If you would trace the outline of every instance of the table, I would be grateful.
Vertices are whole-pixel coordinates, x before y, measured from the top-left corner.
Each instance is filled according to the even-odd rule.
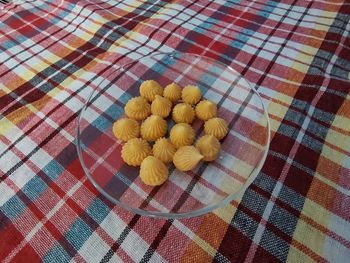
[[[349,0],[287,1],[256,0],[248,1],[229,0],[209,1],[200,0],[158,1],[83,0],[79,1],[14,0],[10,3],[0,5],[0,262],[7,262],[234,262],[348,262],[350,258],[350,41],[350,4]],[[174,50],[208,56],[231,66],[246,77],[261,94],[268,109],[271,122],[271,143],[266,162],[257,178],[241,199],[204,216],[178,220],[154,219],[133,214],[113,205],[96,190],[85,176],[78,160],[75,145],[75,131],[77,115],[87,97],[105,75],[106,69],[112,69],[155,51],[169,52]]]

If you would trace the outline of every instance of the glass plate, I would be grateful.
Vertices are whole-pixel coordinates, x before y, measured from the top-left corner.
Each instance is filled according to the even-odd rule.
[[[253,182],[265,161],[270,141],[270,128],[268,116],[261,99],[259,95],[242,76],[230,67],[210,58],[188,53],[155,53],[123,66],[114,72],[110,81],[105,81],[92,94],[82,109],[78,120],[77,135],[77,148],[80,161],[87,176],[96,188],[107,198],[114,203],[128,210],[141,215],[168,218],[176,218],[197,216],[226,205],[233,200],[239,200],[246,189]],[[123,109],[129,99],[139,95],[139,87],[142,82],[150,79],[156,80],[163,86],[175,82],[182,86],[190,84],[199,86],[205,99],[213,100],[218,106],[218,116],[225,119],[229,124],[229,133],[221,142],[222,147],[219,157],[213,162],[202,162],[194,170],[187,172],[178,171],[173,165],[169,165],[169,180],[161,186],[151,187],[142,183],[139,177],[139,168],[126,165],[121,158],[122,142],[115,139],[112,132],[112,124],[125,113]],[[197,119],[192,125],[196,132],[196,138],[203,134],[203,122]],[[169,130],[173,123],[169,118]]]

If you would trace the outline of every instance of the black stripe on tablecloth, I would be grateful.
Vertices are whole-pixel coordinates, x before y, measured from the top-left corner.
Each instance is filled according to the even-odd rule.
[[[30,156],[39,149],[45,144],[53,137],[58,133],[58,131],[62,129],[72,121],[76,116],[76,114],[72,115],[67,121],[63,123],[59,129],[52,134],[44,141],[35,149],[30,154]],[[169,35],[164,41],[163,39],[163,45],[169,37]],[[79,91],[79,90],[75,92],[76,95]],[[16,166],[16,170],[18,167],[19,166]],[[148,199],[149,199],[152,197],[150,196]],[[158,47],[158,48],[159,49],[161,46]],[[93,81],[92,79],[90,82],[90,84],[92,80]],[[134,52],[136,50],[135,48]],[[126,53],[125,57],[127,55]],[[134,51],[129,51],[132,52]],[[146,42],[145,44],[147,44]]]
[[[73,92],[72,96],[67,98],[56,107],[46,114],[44,118],[39,121],[34,125],[14,142],[3,152],[0,154],[0,158],[9,151],[18,143],[24,138],[38,127],[50,116],[57,110],[62,107],[65,103],[69,101],[77,95],[83,88],[81,88],[76,91],[77,92]],[[121,57],[116,60],[115,63],[119,62],[124,57],[132,52],[137,50],[137,48],[135,48]],[[112,67],[110,66],[100,71],[98,75],[101,75],[109,69]],[[95,77],[88,81],[84,87],[87,86],[94,81],[97,77]],[[65,125],[61,127],[60,126],[59,131],[63,129],[63,128],[67,126]],[[138,8],[146,11],[146,9],[143,9],[141,5],[140,7]],[[141,47],[148,43],[148,40],[147,42],[140,46],[138,47]],[[80,23],[82,23],[89,17],[87,17]],[[74,115],[76,116],[79,114],[77,113]],[[111,27],[108,28],[112,29]],[[105,10],[103,9],[102,9],[100,10]],[[0,180],[2,179],[1,177]]]
[[[49,116],[56,110],[62,106],[74,96],[71,97],[66,99],[66,100],[59,104],[60,105],[48,113],[45,117],[36,124],[23,135],[20,137],[13,143],[2,153],[0,154],[0,158],[10,150],[20,141],[27,135],[40,125]],[[116,62],[116,63],[129,54],[135,50],[131,50],[131,51],[120,57]],[[111,65],[112,66],[107,67],[100,72],[99,71],[99,75],[101,75],[113,66]],[[99,76],[95,76],[93,79],[86,83],[87,84],[83,87],[87,86],[97,78]],[[60,73],[61,78],[67,77],[65,73]],[[61,124],[60,130],[62,130],[66,125]],[[65,62],[67,60],[63,59],[62,59],[60,63],[60,64]],[[80,88],[77,92],[73,93],[76,94],[84,88]],[[146,9],[142,8],[145,12],[149,11],[146,7]],[[146,43],[140,46],[140,47],[144,46]],[[113,29],[113,26],[109,28]],[[37,150],[33,152],[34,154]],[[75,117],[77,114],[76,112]],[[39,80],[34,80],[37,81]]]
[[[74,114],[68,118],[59,128],[52,133],[39,145],[23,160],[18,164],[12,168],[12,172],[16,169],[21,165],[27,160],[44,145],[53,138],[57,135],[57,133],[76,118],[77,114]],[[66,239],[62,236],[58,241],[67,252],[70,256],[71,256],[75,255],[77,251],[74,248],[74,247],[69,244]],[[98,225],[87,213],[83,211],[80,216],[84,221],[88,223],[89,226],[93,228],[97,228],[99,226]],[[26,204],[32,203],[32,201],[20,190],[15,194]],[[52,179],[47,176],[42,172],[38,174],[48,185],[52,183]],[[5,178],[3,177],[0,179],[2,180]],[[57,186],[56,189],[57,191]],[[56,236],[58,235],[53,235]]]
[[[231,243],[238,239],[238,234],[242,233],[249,238],[250,243],[254,236],[258,225],[257,220],[260,220],[267,204],[268,200],[264,199],[260,196],[255,194],[249,187],[247,191],[238,207],[237,211],[231,222],[228,230],[213,261],[220,262],[220,254],[227,256],[231,256],[231,260],[240,260],[245,258],[249,248],[249,245],[239,251],[239,255],[233,255]],[[289,243],[295,230],[300,211],[296,211],[292,216],[286,211],[275,206],[271,213],[269,221],[262,237],[261,242],[255,257],[258,258],[264,258],[269,257],[273,260],[285,261],[287,257],[289,248]],[[276,147],[277,151],[283,145],[285,145],[285,138],[278,135],[283,133],[281,125],[274,138],[271,143],[271,148]],[[311,183],[312,179],[304,178],[303,183],[307,185],[302,193],[296,193],[295,198],[300,201],[300,195],[304,197]],[[310,64],[309,71],[305,76],[301,86],[310,83],[310,70],[317,63],[317,59],[313,59],[315,60]],[[292,105],[298,104],[300,99],[305,91],[299,88],[291,104]],[[297,23],[284,42],[276,55],[281,52],[286,43],[297,29]],[[296,115],[294,111],[289,109],[286,114],[282,123]],[[316,56],[322,56],[323,48],[327,41],[329,32],[325,38]],[[307,158],[307,154],[301,150],[303,147],[301,142],[298,152],[302,158]],[[283,233],[287,233],[283,236],[279,236],[272,226],[276,226],[280,228]],[[278,180],[270,180],[269,189],[273,189]],[[270,71],[277,56],[268,64],[267,71]],[[311,83],[321,87],[324,77],[319,76],[319,83]],[[342,103],[340,101],[332,110],[335,114]],[[294,143],[294,139],[287,144],[289,153]],[[304,114],[303,118],[297,121],[301,126],[308,114]],[[334,117],[334,113],[325,123],[329,123],[328,129]],[[257,212],[254,212],[254,204],[261,206]],[[280,166],[277,171],[280,171],[286,162],[279,162]],[[259,86],[267,74],[264,75],[257,82]],[[318,89],[310,89],[308,92],[316,94]],[[313,165],[317,164],[319,158],[314,158]],[[264,166],[265,174],[269,175],[268,168]],[[320,137],[324,140],[327,133],[323,133]],[[281,221],[289,223],[282,225],[277,223]],[[310,2],[308,7],[304,13],[310,8],[312,2]],[[324,71],[328,65],[323,65]],[[309,104],[313,97],[311,93]],[[308,112],[309,105],[305,111]],[[242,225],[245,221],[246,227]],[[314,171],[316,166],[312,167]],[[291,198],[290,203],[294,201]],[[286,241],[286,235],[289,238]],[[341,35],[338,36],[340,41]],[[294,197],[290,194],[290,198]],[[307,129],[309,131],[310,125]],[[305,13],[301,18],[305,16]]]
[[[95,11],[102,10],[106,10],[104,9],[95,9],[90,11],[92,12],[87,16],[79,23],[75,26],[74,30],[68,32],[64,35],[58,38],[57,41],[54,41],[50,44],[46,46],[42,50],[38,52],[33,54],[25,59],[20,62],[22,63],[27,62],[28,60],[33,58],[33,57],[50,48],[58,42],[62,41],[63,39],[72,34],[74,34],[81,24],[83,24],[90,16]],[[27,46],[23,49],[22,49],[17,53],[13,54],[6,59],[7,60],[2,61],[3,64],[7,63],[8,61],[25,52],[29,50],[33,47],[38,45],[47,40],[59,33],[65,29],[60,27],[55,31],[37,41],[31,45]],[[81,9],[77,14],[69,23],[69,25],[73,24],[75,20],[79,18],[82,12],[89,6],[94,4],[90,3],[81,7]],[[9,68],[5,71],[0,74],[0,78],[11,72],[18,65],[14,65],[14,66]],[[19,42],[14,38],[10,36],[8,36],[15,44],[20,45],[22,44]],[[69,13],[72,11],[70,9],[63,8],[61,9],[65,11]],[[0,48],[4,51],[7,51],[3,48],[0,44]],[[43,11],[48,11],[46,10],[42,10],[41,8],[37,7],[39,9]],[[112,8],[113,6],[109,7]]]
[[[151,12],[152,15],[156,13],[161,7],[154,3],[150,4],[144,3],[135,12],[129,13],[123,17],[107,22],[97,30],[92,38],[77,49],[74,50],[65,57],[44,69],[31,79],[20,86],[10,93],[0,97],[0,105],[5,105],[13,100],[10,97],[19,96],[28,91],[28,89],[33,89],[33,92],[23,97],[23,100],[29,103],[37,100],[46,95],[48,91],[56,87],[50,81],[50,76],[59,70],[60,73],[51,78],[56,80],[56,82],[61,82],[69,76],[73,74],[95,59],[96,56],[103,53],[120,37],[124,35],[138,25],[139,22],[149,18],[147,12]],[[17,102],[5,111],[4,110],[3,116],[23,106],[22,103]],[[45,77],[49,81],[41,85],[38,89],[34,89]],[[106,36],[109,35],[101,44],[97,45],[100,41],[102,36]],[[123,23],[125,19],[131,19],[123,26],[118,26],[118,25]],[[85,50],[89,50],[88,55],[80,56]],[[60,69],[68,63],[70,64],[64,71]],[[136,21],[132,18],[139,16],[141,19]],[[78,57],[80,58],[76,62],[71,62]],[[107,40],[109,36],[111,40]],[[115,25],[118,27],[114,28]]]
[[[59,129],[56,130],[47,137],[41,144],[43,144],[43,145],[39,145],[30,153],[28,157],[26,155],[26,160],[22,160],[22,164],[27,161],[34,152],[38,151],[45,144],[49,141],[55,136],[56,136],[58,132],[75,119],[77,114],[74,114],[69,118],[61,125]],[[77,252],[73,246],[69,243],[63,235],[62,236],[58,241],[60,245],[64,248],[71,257],[73,257]],[[80,215],[79,216],[89,225],[92,230],[97,229],[98,225],[86,212],[80,209],[81,211]],[[32,202],[20,189],[16,195],[26,204],[28,205]],[[53,182],[51,178],[50,178],[43,172],[39,172],[39,176],[43,179],[46,184],[49,185]],[[15,165],[14,169],[16,169],[20,166]],[[56,191],[59,187],[55,187]],[[1,177],[2,181],[5,178]],[[80,206],[74,205],[78,208]],[[59,234],[55,233],[57,234],[53,236],[57,236]],[[5,227],[3,224],[0,226]],[[80,91],[76,91],[77,94]],[[150,9],[152,9],[152,5]]]
[[[289,13],[297,2],[299,0],[295,0],[289,7],[277,24],[271,31],[256,51],[254,55],[250,59],[246,66],[242,71],[241,75],[245,75],[248,71],[261,51],[265,46],[281,25],[283,25],[284,20],[287,18]],[[222,256],[230,258],[230,252],[225,250],[227,247],[227,250],[231,249],[228,241],[231,236],[227,234],[232,232],[227,231],[213,260],[214,261],[221,261]],[[258,89],[260,85],[267,75],[271,67],[269,66],[266,68],[270,68],[262,75],[258,81],[260,83],[255,85],[254,88]],[[303,17],[306,15],[308,8],[306,8],[302,16],[301,16],[291,32],[293,32],[301,22]],[[232,219],[229,227],[235,227],[234,223],[238,214],[241,213],[238,206],[237,212]],[[280,54],[281,48],[274,56],[268,65],[274,64]],[[248,194],[244,194],[241,203],[239,203],[243,205],[244,201],[248,202],[251,200],[246,200],[245,197]],[[252,226],[250,226],[250,233],[255,233],[258,224],[257,223],[253,226],[255,227],[255,231],[251,230]],[[286,38],[283,44],[286,44],[291,36],[289,33],[289,37]],[[241,253],[241,259],[245,258],[245,254]],[[247,100],[251,100],[251,96],[247,96]],[[243,252],[247,254],[248,250]],[[249,249],[248,245],[245,247]],[[249,242],[251,243],[252,237]],[[310,6],[312,2],[310,2],[309,5]]]
[[[142,259],[141,262],[148,262],[159,245],[164,237],[165,237],[167,232],[170,228],[173,222],[173,220],[167,220],[165,224],[162,227],[150,246],[149,247]],[[195,184],[198,180],[200,175],[203,171],[199,171],[192,179],[186,190],[181,196],[179,200],[175,206],[180,205],[189,197],[192,190]],[[242,112],[249,102],[251,97],[255,93],[249,93],[251,94],[247,98],[242,104],[239,109],[238,112]],[[225,262],[227,262],[228,261],[226,257],[222,255],[220,255],[220,259]],[[232,127],[238,117],[234,119],[229,123],[230,128],[231,127]],[[256,53],[257,55],[261,50],[258,49]],[[204,165],[200,167],[201,170],[201,168],[205,169]],[[223,95],[227,97],[227,94]],[[253,57],[251,60],[253,61]],[[242,75],[244,74],[243,72]],[[220,104],[219,102],[218,105]]]
[[[143,258],[141,262],[148,262],[164,237],[171,226],[173,222],[172,218],[171,220],[167,220],[165,224],[162,227],[156,237],[150,245]],[[174,208],[175,210],[179,209],[180,205],[187,199],[194,186],[196,181],[198,181],[199,177],[198,175],[202,172],[200,170],[192,179],[187,188],[181,196]],[[113,254],[117,249],[110,249],[105,256],[105,258],[100,262],[107,262],[111,258]],[[133,222],[133,223],[132,227],[130,226],[126,227],[123,231],[123,233],[129,233],[130,231],[125,229],[129,228],[131,229],[136,223],[134,223],[134,218],[137,218],[137,221],[141,217],[137,215],[136,215],[132,218],[131,222]],[[125,239],[126,235],[120,240],[118,237],[118,242],[122,242]],[[204,170],[206,168],[205,165],[204,165],[199,168]],[[213,11],[213,15],[217,15],[217,13]],[[117,246],[112,245],[117,248],[119,248],[120,244]],[[233,85],[232,84],[231,89],[235,86]],[[224,6],[223,8],[228,8]],[[225,100],[225,94],[224,96],[223,100],[224,98]],[[234,123],[232,122],[231,126]],[[199,13],[201,12],[200,10]]]
[[[22,165],[34,154],[46,144],[53,138],[63,129],[75,119],[77,118],[78,112],[71,116],[61,125],[44,140],[25,157],[22,161],[18,163],[10,169],[10,171],[2,177],[0,179],[3,180],[17,169]],[[82,90],[85,87],[81,87],[80,89],[74,92],[72,97],[69,97],[59,105],[55,108],[50,111],[41,122],[42,122],[52,114],[55,110],[63,105]],[[96,76],[86,83],[86,85],[88,85],[95,80],[98,76],[97,74]],[[111,65],[100,72],[101,75],[110,68],[112,67],[112,63]],[[36,126],[36,127],[41,124],[39,122]],[[105,88],[105,89],[109,87],[111,84]],[[110,82],[114,84],[114,81]],[[103,93],[102,91],[101,94]]]
[[[122,233],[114,243],[107,253],[105,255],[101,262],[107,262],[111,259],[113,255],[119,248],[122,243],[141,217],[141,216],[137,214],[136,213],[128,224],[128,226],[123,229]],[[153,197],[158,191],[159,188],[154,188],[140,207],[145,207]],[[189,18],[178,25],[171,31],[174,32],[179,28],[186,22],[193,18],[196,14],[192,14]],[[171,34],[171,32],[161,43],[161,45],[156,49],[159,50],[161,46],[165,44],[166,41],[170,38]],[[199,12],[198,10],[199,13],[212,3],[208,2]],[[198,1],[194,1],[189,5],[186,8],[190,7]],[[160,26],[164,26],[165,22],[164,24]],[[173,19],[175,16],[174,14]]]

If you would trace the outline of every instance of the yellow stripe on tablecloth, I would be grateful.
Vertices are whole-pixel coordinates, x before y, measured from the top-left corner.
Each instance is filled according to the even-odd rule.
[[[130,3],[129,1],[128,4],[130,6],[123,6],[123,10],[126,10],[128,12],[134,12],[132,11],[136,9],[142,4],[144,3],[141,1],[135,1]]]
[[[217,209],[212,212],[221,219],[229,225],[237,209],[237,206],[238,204],[241,200],[241,198],[237,199],[232,205],[232,203],[228,205]]]
[[[85,70],[79,70],[70,76],[65,79],[56,87],[46,93],[46,95],[52,98],[55,98],[59,93],[68,88],[68,89],[74,85],[74,81],[76,81],[82,73],[97,64],[93,61],[86,65],[84,69]]]
[[[201,238],[196,235],[195,235],[192,240],[194,242],[208,254],[212,257],[214,257],[216,253],[216,249],[215,249],[206,242]]]
[[[137,32],[142,30],[143,29],[139,28],[143,26],[140,24],[138,24],[133,30],[128,32],[116,42],[112,45],[110,47],[107,52],[114,53],[119,53],[120,51],[120,49],[124,49],[125,47],[129,47],[129,48],[136,44],[139,45],[133,40],[140,39],[145,39],[146,41],[147,37],[143,34]],[[143,41],[138,40],[141,42]]]
[[[342,130],[343,130],[345,135],[349,136],[350,134],[350,118],[344,117],[339,114],[339,112],[338,112],[335,119],[333,120],[332,125],[333,126]],[[349,113],[347,114],[350,114],[350,104],[349,107]]]
[[[324,144],[322,148],[322,156],[323,156],[332,161],[336,163],[341,164],[343,160],[345,157],[344,153],[337,151],[325,144]],[[348,147],[349,143],[349,139],[348,138],[347,143],[343,142],[345,144],[345,148]],[[347,164],[347,168],[350,169],[350,164]],[[325,139],[328,140],[328,138]]]
[[[315,228],[303,220],[299,219],[296,228],[293,235],[293,239],[297,241],[317,254],[323,257],[323,246],[326,236],[323,232]],[[306,199],[303,207],[302,214],[314,220],[319,224],[323,226],[327,226],[329,219],[329,211],[324,209],[308,199]],[[288,261],[293,261],[292,257],[296,256],[294,251],[293,253],[288,255]],[[304,253],[306,257],[307,251],[300,251],[298,254]]]
[[[6,134],[10,134],[13,127],[14,127],[21,122],[30,116],[30,114],[37,112],[38,110],[30,104],[27,105],[22,107],[12,112],[7,116],[3,117],[0,121],[0,135],[2,135],[6,136]],[[11,137],[15,137],[12,135],[11,133]]]
[[[290,246],[288,254],[287,261],[285,262],[292,262],[290,263],[301,262],[305,263],[308,262],[317,262],[314,260],[309,256],[302,251],[298,249],[298,248],[294,246]]]
[[[129,47],[134,45],[129,45],[130,41],[132,43],[136,39],[140,39],[144,38],[146,41],[147,37],[143,34],[138,32],[142,32],[142,29],[147,26],[147,21],[152,19],[156,19],[154,18],[157,17],[157,13],[161,13],[160,9],[156,14],[154,14],[146,19],[146,20],[139,23],[137,25],[134,29],[128,32],[122,37],[112,45],[110,47],[107,52],[114,53],[118,53],[118,52],[121,48],[129,46]],[[128,5],[132,5],[133,8],[137,8],[143,3],[137,2],[136,1],[137,5],[134,5],[130,4]],[[163,6],[161,10],[165,8]]]
[[[34,71],[32,67],[22,65],[22,68],[24,68],[27,70],[21,70],[20,77],[27,82],[33,78],[37,75],[37,71],[35,69]],[[40,65],[44,66],[44,64],[47,68],[48,65],[45,63],[40,63]]]
[[[315,260],[315,255],[317,254],[322,257],[324,252],[323,247],[326,236],[323,232],[317,229],[301,218],[297,223],[293,236],[293,240],[288,255],[287,262],[309,262]],[[326,227],[329,221],[329,211],[321,207],[306,197],[304,205],[301,213],[307,217],[311,218],[321,225]],[[315,24],[315,28],[311,32],[324,37],[336,15],[336,12],[320,12],[320,18],[315,21],[324,23],[321,17],[327,16],[332,18],[326,21],[330,24],[325,26]],[[322,43],[320,40],[316,41],[309,39],[302,48],[302,51],[310,53],[314,57],[317,53],[318,49]],[[309,67],[295,63],[291,68],[307,73]],[[308,55],[306,58],[304,54],[300,53],[297,59],[303,61],[308,64],[312,64],[312,59]],[[303,244],[306,248],[301,248],[299,244]],[[302,57],[309,59],[309,61],[305,61]]]
[[[347,152],[349,148],[350,139],[349,135],[345,135],[337,131],[330,129],[329,128],[326,139],[327,142],[338,147],[346,152]],[[346,129],[350,132],[349,128],[350,128],[350,120],[344,121],[342,127]],[[347,124],[349,127],[345,127]],[[334,118],[337,119],[338,117],[338,116]],[[343,118],[339,117],[342,119],[345,119]]]
[[[348,94],[345,99],[343,103],[339,109],[331,125],[341,130],[345,135],[350,136],[350,94]]]
[[[302,50],[303,52],[307,52],[305,53],[311,54],[311,56],[317,53],[318,49],[310,45],[303,45]],[[304,62],[306,63],[310,63],[309,55],[304,59],[303,60],[303,56],[300,56],[299,59]],[[299,54],[301,55],[303,53]],[[312,59],[314,58],[313,56]]]
[[[81,31],[81,35],[80,33],[79,36],[75,35],[73,36],[79,37],[81,39],[86,41],[87,43],[101,27],[100,25],[93,23],[92,23],[88,26],[90,26],[88,31]]]
[[[293,235],[293,238],[306,246],[313,252],[325,258],[324,251],[324,245],[325,241],[328,236],[322,231],[314,227],[303,219],[305,217],[311,219],[322,228],[327,229],[330,219],[332,213],[327,209],[315,202],[317,198],[326,198],[325,195],[329,196],[327,200],[333,200],[334,197],[328,195],[334,195],[336,189],[340,188],[335,183],[329,180],[322,180],[323,178],[320,174],[316,173],[315,178],[312,183],[308,192],[301,215]],[[321,155],[337,163],[341,163],[345,155],[336,151],[324,144]],[[296,247],[290,250],[288,257],[288,261],[295,262],[304,258],[300,255],[303,253],[308,253],[303,250],[298,252]],[[333,141],[334,143],[339,133],[329,130],[329,133],[327,134],[326,141]],[[323,200],[318,202],[320,202],[326,205],[325,200]],[[330,187],[326,192],[325,187]],[[340,142],[335,144],[336,145],[345,142]]]
[[[39,63],[32,64],[28,65],[29,64],[23,65],[27,70],[21,74],[20,73],[20,77],[21,77],[27,81],[28,81],[37,75],[37,73],[42,71],[51,65],[55,63],[61,59],[61,57],[56,55],[56,54],[50,52],[46,52],[46,54],[50,54],[49,56],[45,55],[45,58],[41,59]],[[38,59],[40,59],[39,56]]]
[[[309,67],[314,59],[316,54],[317,54],[318,50],[317,48],[313,47],[307,43],[304,43],[298,55],[295,60],[296,60],[290,67],[300,72],[305,74],[308,72],[309,68]],[[301,61],[305,63],[306,64],[303,64],[297,61]],[[306,52],[310,54],[308,55],[302,52]],[[301,78],[300,83],[302,83],[302,79]],[[315,29],[312,29],[312,31],[315,31]],[[324,32],[324,36],[326,33],[328,32]],[[321,44],[320,40],[319,43],[320,44]]]
[[[286,109],[288,109],[290,104],[292,103],[293,97],[288,95],[284,93],[281,93],[279,92],[277,97],[273,99],[280,101],[286,105],[277,104],[281,106],[282,106]],[[278,116],[282,117],[285,116],[283,115],[285,114],[282,114]],[[294,92],[296,92],[296,90],[294,87]]]
[[[298,90],[297,86],[295,84],[302,82],[309,68],[309,66],[312,62],[313,56],[317,53],[318,49],[306,44],[301,47],[300,51],[296,57],[294,63],[291,64],[287,71],[285,75],[286,80],[277,87],[277,91],[273,99],[269,102],[268,112],[282,120],[290,107],[287,107],[291,104],[295,95]],[[281,123],[280,121],[270,117],[271,125],[271,131],[275,133],[278,129]],[[306,55],[302,52],[308,52],[311,55]],[[299,63],[304,62],[305,64]],[[282,105],[284,103],[287,105]],[[278,102],[282,102],[282,104]]]
[[[7,116],[4,116],[4,117],[0,119],[0,135],[1,135],[5,136],[14,126],[27,117],[30,113],[31,112],[27,109],[22,110],[22,108],[20,108],[21,111],[17,111],[19,110],[13,112]],[[11,90],[6,87],[8,86],[1,85],[2,91],[4,91],[4,93],[8,94],[12,92]]]
[[[288,107],[285,106],[280,104],[273,101],[271,101],[268,110],[270,114],[271,115],[277,116],[282,121],[285,115],[288,110]],[[281,123],[279,120],[277,120],[271,116],[270,118],[271,131],[276,132],[278,129]],[[280,93],[277,93],[277,99],[280,99]]]
[[[239,190],[243,184],[243,183],[239,181],[236,179],[226,176],[224,177],[221,183],[220,190],[226,193],[231,193]],[[254,170],[252,169],[248,170],[250,171]],[[239,166],[238,164],[237,166]]]
[[[1,95],[0,97],[10,93],[13,91],[6,86],[1,83],[0,84],[0,93],[1,91],[0,95]]]
[[[15,128],[15,124],[11,121],[5,117],[4,116],[1,120],[0,118],[0,134],[1,136],[5,136],[14,126]]]
[[[247,178],[247,171],[251,171],[254,170],[254,167],[251,165],[243,161],[238,158],[235,158],[233,167],[231,167],[231,170],[234,170],[236,174],[237,174],[243,177],[243,180],[246,180]]]
[[[286,77],[289,81],[289,82],[284,83],[277,88],[281,91],[276,92],[275,97],[269,102],[268,112],[272,115],[276,116],[282,120],[289,108],[287,105],[290,105],[298,89],[292,85],[286,83],[302,83],[303,80],[307,72],[312,61],[318,50],[318,48],[314,47],[315,43],[313,40],[311,45],[308,42],[304,43],[300,50],[299,54],[296,56],[295,61],[290,67],[287,72]],[[271,123],[271,131],[276,132],[281,124],[280,120],[270,118]],[[320,29],[316,27],[315,32],[320,33]],[[280,104],[279,101],[286,103],[286,106]],[[318,46],[322,43],[319,40],[317,44]],[[329,12],[333,15],[332,18],[335,16],[335,13]],[[325,32],[321,33],[324,38]],[[297,61],[299,61],[306,63],[304,64]],[[330,23],[334,20],[330,19]],[[305,55],[306,52],[310,55]]]

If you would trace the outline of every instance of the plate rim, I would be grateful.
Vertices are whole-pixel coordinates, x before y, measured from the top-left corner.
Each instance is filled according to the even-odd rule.
[[[113,203],[131,212],[144,216],[156,218],[170,219],[189,218],[206,214],[216,209],[227,205],[236,198],[246,191],[256,178],[266,160],[270,145],[271,135],[271,131],[269,115],[262,98],[258,91],[252,87],[249,81],[244,78],[245,77],[230,66],[222,62],[203,55],[199,55],[194,53],[173,51],[174,52],[159,52],[157,51],[141,57],[137,60],[126,63],[114,70],[113,73],[124,69],[130,64],[139,62],[142,59],[158,55],[166,55],[172,57],[180,54],[182,55],[198,57],[206,59],[223,67],[225,67],[234,72],[239,76],[247,83],[249,87],[258,98],[262,106],[267,123],[267,134],[265,150],[263,155],[259,163],[250,174],[244,184],[237,192],[230,194],[225,198],[213,205],[206,206],[199,209],[188,212],[178,213],[151,211],[147,211],[139,208],[128,206],[112,197],[96,183],[85,166],[81,152],[80,137],[80,122],[84,111],[87,107],[89,102],[97,89],[92,90],[91,94],[87,98],[79,112],[78,117],[76,120],[76,148],[78,155],[79,161],[83,169],[85,174],[97,190],[106,198]],[[106,79],[103,78],[99,85]]]

